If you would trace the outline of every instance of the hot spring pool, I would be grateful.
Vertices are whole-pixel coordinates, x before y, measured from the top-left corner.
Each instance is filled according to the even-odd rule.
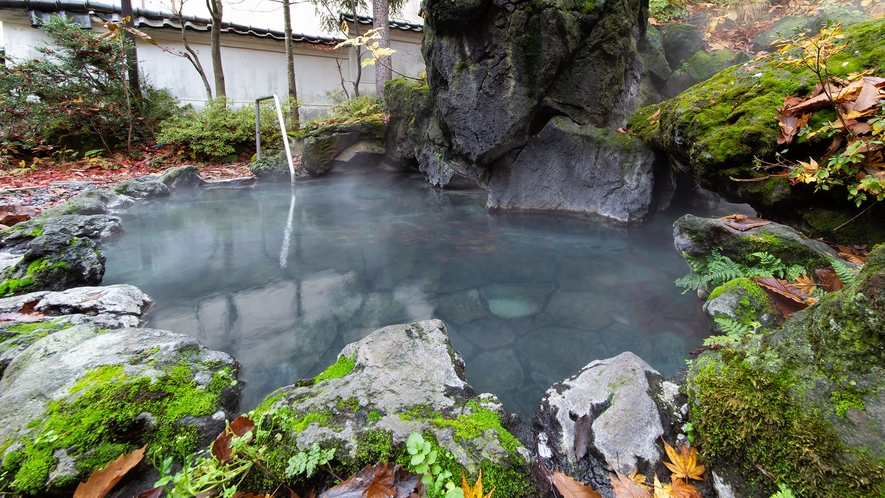
[[[126,235],[105,247],[108,261],[104,284],[128,283],[139,287],[157,302],[147,317],[147,326],[191,334],[209,347],[233,354],[244,366],[244,410],[250,409],[274,389],[314,376],[333,362],[342,347],[385,325],[439,317],[446,323],[453,346],[465,357],[467,380],[480,392],[495,392],[509,410],[530,416],[548,386],[571,375],[590,362],[631,350],[665,375],[674,373],[708,333],[708,324],[693,293],[682,294],[672,283],[689,269],[672,245],[672,222],[687,211],[700,215],[719,214],[674,206],[645,225],[627,228],[611,227],[572,216],[485,212],[483,191],[444,191],[430,187],[420,174],[375,173],[300,180],[294,190],[288,185],[260,185],[250,188],[216,188],[177,194],[168,200],[142,204],[122,216]]]

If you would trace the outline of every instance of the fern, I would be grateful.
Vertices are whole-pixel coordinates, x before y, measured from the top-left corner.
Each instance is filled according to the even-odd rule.
[[[683,295],[691,290],[696,289],[707,284],[710,280],[708,276],[702,275],[692,270],[690,273],[674,281],[674,284],[680,287],[684,287]]]
[[[756,321],[752,321],[748,324],[739,322],[733,318],[723,315],[718,315],[714,317],[714,321],[726,335],[746,335],[754,333],[757,329],[761,327],[760,323]]]
[[[745,276],[746,272],[746,268],[741,265],[736,263],[726,256],[719,255],[719,257],[711,262],[709,266],[709,270],[710,280],[715,288],[733,279]]]
[[[333,448],[324,450],[315,442],[308,451],[298,452],[288,460],[288,465],[286,471],[286,476],[291,477],[303,474],[307,477],[311,477],[317,466],[325,465],[334,457],[335,449]]]
[[[702,345],[706,347],[712,347],[714,346],[734,348],[742,344],[742,336],[726,335],[714,335],[704,339]]]
[[[835,260],[831,260],[832,266],[835,272],[843,283],[847,285],[855,281],[857,276],[854,270],[850,269],[843,263],[839,261]]]
[[[796,498],[790,488],[782,482],[778,484],[778,492],[777,492],[769,498]]]
[[[774,277],[794,280],[799,276],[806,274],[806,269],[799,265],[786,266],[781,259],[766,252],[757,252],[749,254],[749,258],[757,259],[758,263],[750,265],[735,262],[727,256],[721,254],[721,249],[717,248],[705,258],[690,258],[684,254],[693,271],[674,282],[677,286],[686,287],[686,291],[704,286],[714,288],[736,278],[763,278]]]

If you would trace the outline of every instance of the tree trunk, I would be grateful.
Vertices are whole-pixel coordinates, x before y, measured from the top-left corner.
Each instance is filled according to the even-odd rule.
[[[387,48],[390,46],[389,37],[389,15],[388,0],[373,0],[373,27],[377,30],[380,35],[379,45],[383,48]],[[383,56],[378,58],[375,65],[375,75],[376,95],[384,101],[384,86],[385,82],[391,79],[391,71],[392,65],[390,56]]]
[[[210,41],[211,47],[211,56],[212,60],[215,85],[215,93],[217,97],[226,97],[225,81],[222,63],[220,41],[221,27],[223,15],[223,5],[222,0],[206,0],[212,21],[212,25]]]
[[[289,106],[291,111],[292,127],[296,130],[300,128],[300,122],[299,109],[297,103],[297,95],[296,78],[294,66],[294,60],[291,21],[290,5],[289,0],[283,0],[283,15],[285,39],[285,46],[287,69]]]
[[[198,55],[196,51],[189,45],[186,34],[186,24],[183,13],[183,6],[184,2],[180,2],[177,13],[181,28],[181,39],[186,51],[183,55],[193,66],[200,76],[204,86],[208,100],[212,100],[212,89]]]
[[[353,83],[354,91],[354,98],[359,97],[360,96],[359,89],[359,85],[361,78],[362,67],[361,60],[361,50],[359,44],[353,47],[355,50],[357,55],[356,60],[357,63],[356,76]],[[350,0],[352,15],[353,15],[355,36],[360,37],[358,12],[357,12],[355,0]]]

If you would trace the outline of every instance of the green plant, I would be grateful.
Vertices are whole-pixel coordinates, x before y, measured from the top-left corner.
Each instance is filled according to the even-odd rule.
[[[849,284],[855,281],[857,277],[857,273],[853,270],[849,268],[843,263],[837,260],[831,260],[831,264],[835,272],[840,279],[844,284]]]
[[[452,472],[442,469],[437,463],[438,452],[432,449],[431,443],[425,440],[420,433],[411,433],[407,441],[407,452],[411,455],[409,468],[414,472],[422,475],[422,481],[427,487],[429,496],[449,498],[463,498],[463,491],[451,480]]]
[[[4,150],[35,154],[41,153],[40,147],[56,146],[62,149],[86,150],[101,147],[108,150],[119,144],[153,137],[155,124],[173,113],[176,106],[175,99],[164,91],[143,83],[140,94],[131,93],[127,79],[127,68],[122,64],[132,43],[123,38],[113,39],[84,30],[64,17],[54,16],[41,27],[52,42],[37,49],[40,56],[26,60],[9,59],[5,70],[0,71],[0,140]]]
[[[774,277],[781,278],[795,278],[806,273],[805,269],[798,265],[787,266],[778,258],[766,252],[759,252],[751,253],[749,257],[758,260],[758,264],[748,265],[735,262],[730,258],[721,254],[721,248],[717,248],[704,258],[685,258],[691,261],[692,271],[674,282],[678,286],[686,288],[685,292],[704,286],[712,289],[734,279],[743,277],[756,278]]]
[[[755,333],[762,325],[757,321],[753,320],[748,323],[744,323],[728,316],[720,315],[716,315],[713,319],[723,333],[723,335],[714,335],[704,339],[703,345],[708,347],[713,345],[729,347],[735,347],[742,343],[744,338]]]
[[[649,0],[649,16],[661,22],[671,22],[683,16],[687,11],[686,1],[682,0]]]
[[[335,451],[333,448],[323,450],[317,443],[314,443],[308,451],[298,452],[287,461],[286,475],[290,477],[303,474],[306,477],[311,477],[318,466],[327,465],[330,460],[334,457]]]
[[[778,491],[769,498],[796,498],[792,491],[790,489],[785,483],[781,482],[782,483],[778,483]]]
[[[255,119],[254,108],[250,106],[235,108],[229,104],[225,98],[221,97],[209,101],[206,107],[198,110],[187,109],[184,114],[173,117],[163,122],[157,139],[161,142],[170,142],[188,147],[194,156],[203,156],[211,158],[222,158],[236,153],[238,149],[253,143],[255,139]],[[270,105],[264,105],[260,107],[262,141],[270,144],[275,139],[280,140],[278,120],[275,109]],[[298,105],[297,101],[293,103],[287,101],[285,106]],[[284,116],[290,114],[283,110]]]

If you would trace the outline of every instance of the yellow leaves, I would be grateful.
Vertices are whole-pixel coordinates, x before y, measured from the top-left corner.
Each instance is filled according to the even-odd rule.
[[[811,157],[808,162],[798,161],[799,166],[803,169],[799,170],[794,170],[794,176],[800,181],[804,183],[814,183],[818,181],[818,177],[817,175],[820,169],[819,164]]]
[[[371,55],[361,61],[361,66],[364,67],[374,65],[381,57],[389,57],[396,53],[394,49],[387,47],[382,47],[378,40],[381,40],[381,35],[379,29],[368,30],[365,35],[355,37],[344,41],[336,45],[333,49],[337,49],[348,46],[358,47],[362,46],[366,48]]]
[[[480,470],[475,484],[472,488],[467,481],[463,471],[462,472],[462,490],[465,498],[491,498],[494,490],[490,491],[487,495],[483,495],[482,478],[482,471]]]
[[[686,479],[704,480],[705,467],[697,462],[697,449],[693,447],[688,447],[680,445],[678,451],[673,449],[666,441],[663,441],[666,452],[672,463],[663,462],[672,473],[672,477]]]

